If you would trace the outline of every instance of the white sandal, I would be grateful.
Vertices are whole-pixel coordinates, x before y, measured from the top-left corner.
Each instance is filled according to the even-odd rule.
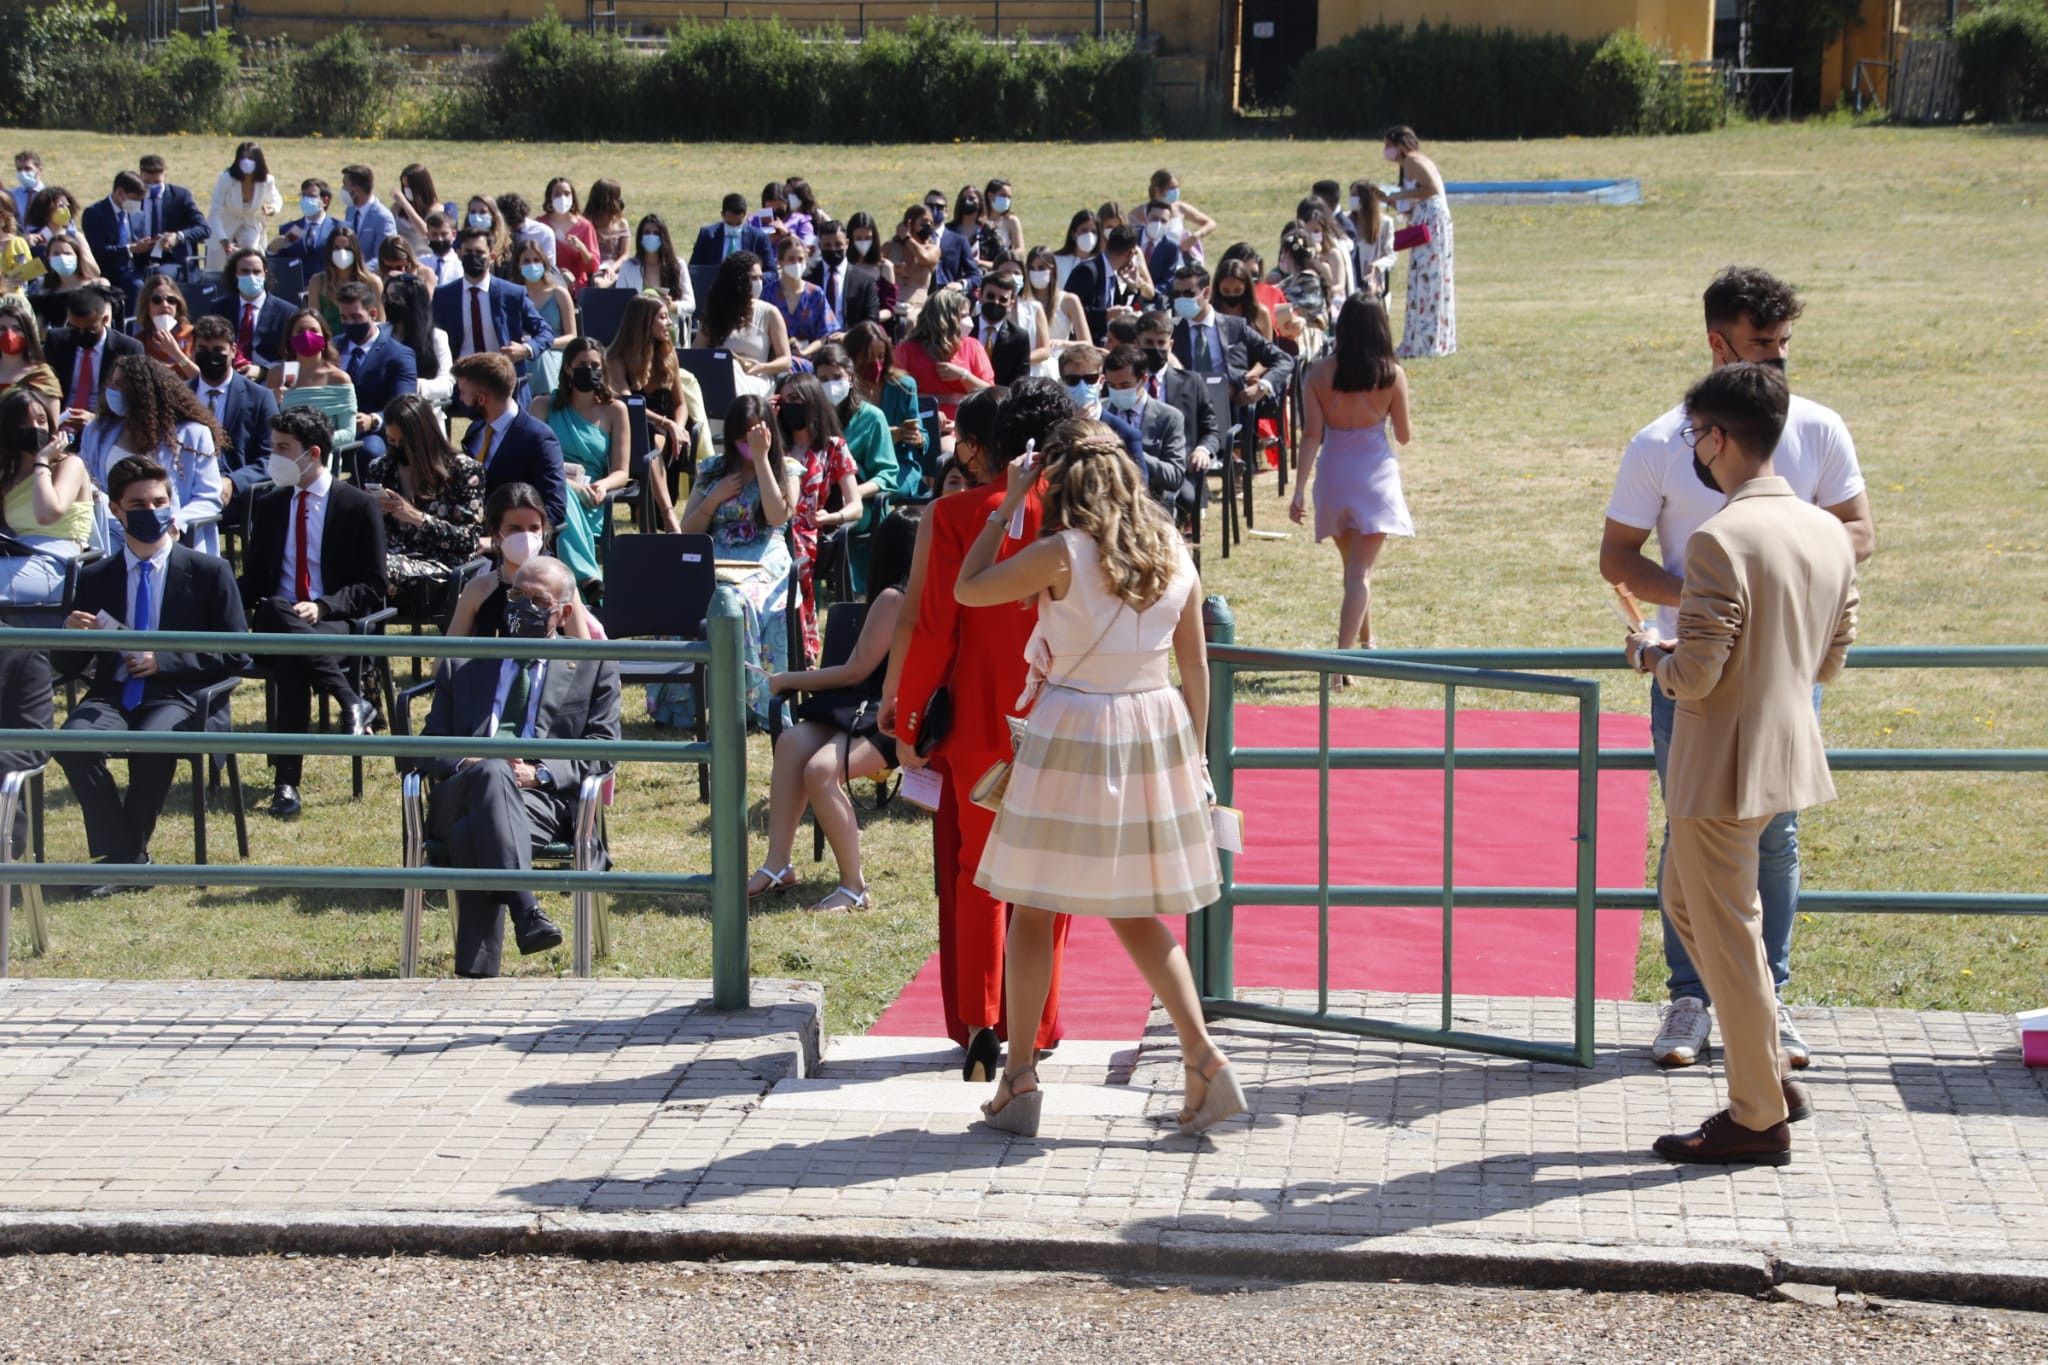
[[[868,887],[852,888],[841,885],[811,907],[814,912],[829,913],[867,911],[874,909],[874,900]],[[834,903],[843,899],[844,903]]]
[[[787,889],[797,882],[792,863],[777,872],[765,866],[756,869],[750,876],[750,885],[747,899],[752,902],[779,891]],[[756,891],[751,885],[753,877],[767,877],[767,884]]]

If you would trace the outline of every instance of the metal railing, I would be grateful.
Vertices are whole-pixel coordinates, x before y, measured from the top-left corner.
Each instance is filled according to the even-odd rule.
[[[931,0],[588,0],[587,23],[592,32],[660,34],[682,21],[717,22],[776,19],[802,32],[815,33],[837,28],[850,38],[863,40],[871,31],[899,31],[916,18],[964,19],[989,38],[1013,37],[1022,32],[1039,40],[1120,34],[1144,37],[1148,29],[1146,0],[948,0],[940,5]]]
[[[622,870],[532,870],[519,874],[525,888],[541,891],[706,895],[712,910],[714,1007],[744,1009],[750,998],[746,879],[746,717],[739,599],[723,584],[712,599],[705,641],[528,639],[377,635],[347,637],[345,648],[335,636],[25,629],[0,631],[0,648],[75,651],[141,650],[245,653],[255,657],[344,653],[361,656],[688,663],[707,668],[707,740],[545,739],[308,734],[284,735],[260,730],[142,732],[0,729],[0,749],[130,756],[138,754],[265,754],[287,750],[310,756],[424,758],[551,758],[709,765],[711,873],[705,875]],[[135,864],[11,862],[0,868],[0,880],[19,886],[114,883],[154,886],[227,884],[279,889],[502,889],[508,880],[503,869],[437,867]],[[0,977],[6,973],[11,936],[8,901],[0,898]],[[589,925],[578,924],[578,940],[587,944]],[[12,842],[0,836],[0,857]]]
[[[1598,714],[1599,683],[1585,679],[1531,678],[1542,671],[1601,672],[1628,670],[1620,651],[1612,649],[1460,649],[1299,652],[1238,648],[1227,603],[1212,597],[1206,605],[1211,673],[1210,765],[1219,800],[1229,803],[1237,770],[1314,771],[1318,773],[1319,865],[1315,884],[1241,884],[1234,881],[1234,858],[1224,854],[1223,896],[1190,927],[1190,952],[1206,1007],[1214,1016],[1251,1018],[1404,1041],[1427,1042],[1537,1060],[1591,1065],[1592,916],[1598,910],[1658,910],[1654,888],[1599,888],[1591,883],[1598,771],[1653,769],[1653,750],[1600,748],[1586,717]],[[1573,1049],[1459,1033],[1449,1027],[1453,907],[1575,910],[1577,914],[1575,1041]],[[1580,774],[1577,884],[1572,887],[1456,887],[1451,873],[1453,781],[1458,770],[1569,770]],[[1328,911],[1330,907],[1415,907],[1434,902],[1444,905],[1443,1027],[1435,1029],[1328,1015]],[[1329,772],[1361,770],[1439,770],[1445,772],[1444,879],[1440,886],[1329,885]],[[1232,952],[1235,908],[1240,904],[1319,908],[1319,1010],[1290,1010],[1236,1001]],[[1329,674],[1338,672],[1390,681],[1434,684],[1444,688],[1445,740],[1441,748],[1335,748],[1329,744]],[[1455,743],[1455,698],[1459,687],[1572,695],[1580,700],[1578,747],[1459,749]],[[1232,684],[1237,672],[1317,673],[1320,737],[1317,748],[1238,748],[1234,739]],[[1801,889],[1802,912],[2007,915],[2048,915],[2048,894]],[[1977,748],[1959,749],[1830,749],[1828,759],[1835,772],[2048,772],[2048,749]],[[2048,669],[2048,646],[1871,646],[1851,649],[1846,662],[1851,669]]]

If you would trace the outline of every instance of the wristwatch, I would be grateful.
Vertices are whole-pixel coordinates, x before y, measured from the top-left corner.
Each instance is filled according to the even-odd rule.
[[[545,762],[537,762],[533,765],[535,776],[536,786],[543,788],[552,788],[553,784],[550,772]]]

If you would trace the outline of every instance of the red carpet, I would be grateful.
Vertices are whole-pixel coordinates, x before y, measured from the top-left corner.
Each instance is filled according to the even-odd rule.
[[[1454,869],[1458,886],[1571,886],[1574,872],[1575,775],[1568,772],[1464,771],[1457,774]],[[1334,884],[1436,885],[1441,879],[1442,776],[1421,771],[1332,774],[1330,876]],[[1570,996],[1573,986],[1573,911],[1459,909],[1454,922],[1453,990],[1462,995]],[[1331,910],[1331,987],[1436,994],[1441,984],[1441,908]],[[1246,853],[1236,861],[1240,882],[1312,883],[1317,867],[1316,774],[1312,772],[1240,773],[1235,796],[1247,819]],[[1066,956],[1064,1029],[1070,1039],[1126,1040],[1141,1036],[1151,997],[1104,922],[1078,920]],[[1317,981],[1316,909],[1240,906],[1236,916],[1237,984],[1312,989]],[[1610,887],[1642,886],[1648,815],[1648,772],[1607,772],[1601,778],[1596,881]],[[1576,716],[1563,713],[1462,711],[1457,726],[1459,747],[1570,747],[1576,744]],[[1331,744],[1342,747],[1438,747],[1443,733],[1437,711],[1339,709],[1332,714]],[[1602,999],[1631,995],[1640,928],[1638,912],[1602,911],[1598,920],[1595,985]],[[936,954],[871,1029],[882,1036],[943,1036]],[[1239,706],[1236,737],[1240,746],[1315,746],[1318,716],[1313,708]],[[1639,716],[1603,716],[1603,747],[1647,747],[1647,721]]]

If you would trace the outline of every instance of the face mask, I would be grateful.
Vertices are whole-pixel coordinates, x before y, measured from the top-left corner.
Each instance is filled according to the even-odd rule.
[[[1164,373],[1168,367],[1168,352],[1164,349],[1147,347],[1142,349],[1145,370],[1150,374]]]
[[[72,213],[69,206],[60,204],[52,208],[49,217],[49,223],[51,227],[60,231],[68,227],[72,220]]]
[[[323,202],[319,197],[312,195],[304,195],[299,202],[303,217],[310,219],[318,218],[323,212]]]
[[[915,233],[916,238],[921,242],[928,242],[934,234],[934,230],[931,225],[927,224],[918,228]]]
[[[171,507],[131,508],[123,513],[124,529],[133,540],[143,545],[153,545],[162,541],[171,533],[175,520],[175,512]]]
[[[1053,278],[1053,272],[1048,270],[1032,270],[1028,275],[1030,285],[1033,290],[1043,290],[1051,285]]]
[[[996,195],[989,201],[993,211],[999,214],[1006,214],[1009,210],[1012,201],[1010,197],[1005,195]]]
[[[821,256],[827,267],[835,269],[839,267],[844,263],[847,254],[844,250],[835,248],[824,248],[821,252]]]
[[[227,353],[213,350],[195,352],[193,359],[203,378],[209,382],[217,385],[226,379],[230,370],[231,358]]]
[[[486,252],[463,252],[460,259],[465,276],[475,279],[480,279],[487,273],[490,259]]]
[[[855,237],[851,239],[852,250],[859,255],[864,257],[873,244],[873,239],[869,237]]]
[[[505,605],[504,616],[505,633],[512,638],[533,639],[547,638],[554,614],[553,608],[523,597],[509,597]]]
[[[236,279],[236,286],[239,293],[244,299],[252,300],[262,295],[266,285],[266,278],[261,275],[239,275]]]
[[[1167,224],[1163,221],[1148,221],[1144,228],[1144,235],[1148,241],[1157,242],[1165,236]]]
[[[1180,189],[1177,187],[1172,187],[1165,190],[1161,196],[1164,202],[1170,203],[1177,203],[1180,198]]]
[[[550,201],[550,206],[555,213],[561,215],[569,214],[572,210],[573,196],[561,194],[553,197]]]
[[[1711,490],[1717,493],[1722,492],[1714,477],[1710,467],[1703,462],[1695,451],[1692,457],[1693,470],[1701,483]]]
[[[110,413],[116,416],[125,416],[127,405],[125,392],[118,389],[109,388],[104,391],[104,400]]]
[[[293,334],[290,341],[292,351],[303,358],[309,359],[318,355],[326,348],[326,339],[320,332],[310,329],[303,329]]]
[[[656,233],[642,233],[639,239],[641,250],[648,254],[654,254],[660,251],[662,244],[662,237]]]
[[[342,334],[353,344],[357,346],[366,345],[375,333],[376,324],[370,320],[343,323]]]
[[[1320,248],[1323,242],[1323,233],[1319,230],[1309,230],[1304,234],[1311,248]]]
[[[469,227],[479,230],[489,230],[492,225],[492,219],[488,213],[478,212],[472,212],[467,215],[467,223]]]
[[[543,262],[524,262],[520,267],[520,273],[523,279],[530,283],[540,282],[545,276],[546,268]]]
[[[1106,391],[1105,398],[1110,407],[1123,411],[1130,411],[1137,408],[1143,391],[1139,388],[1119,389],[1112,388]]]
[[[237,172],[243,176],[251,176],[255,174],[257,169],[257,164],[253,158],[244,157],[237,161]]]
[[[281,488],[297,488],[303,472],[297,460],[281,453],[274,453],[266,458],[265,469],[271,482]]]
[[[333,267],[338,270],[346,270],[353,266],[356,260],[355,253],[347,249],[340,249],[333,252],[330,259]]]
[[[1786,373],[1788,368],[1787,357],[1777,356],[1755,362],[1776,369],[1782,374]]]
[[[1350,210],[1354,212],[1360,211],[1362,207],[1361,198],[1358,194],[1353,194],[1349,196],[1348,203]]]
[[[1201,314],[1201,302],[1198,297],[1176,296],[1173,301],[1173,310],[1177,317],[1184,320],[1192,320]]]
[[[502,553],[506,563],[516,565],[522,564],[543,552],[543,536],[540,532],[522,531],[504,535],[501,545]]]
[[[1067,392],[1077,406],[1085,409],[1097,405],[1102,397],[1099,385],[1084,383],[1067,384]]]
[[[845,402],[851,391],[851,381],[843,377],[822,382],[822,386],[829,401],[836,407]]]
[[[992,323],[1002,321],[1009,311],[1007,302],[984,299],[979,307],[982,318]]]
[[[167,334],[175,330],[178,320],[174,314],[154,314],[151,318],[152,326],[160,333]]]
[[[937,223],[944,221],[947,216],[947,207],[944,203],[936,202],[927,202],[926,208],[932,222]]]
[[[30,169],[22,169],[17,172],[18,180],[23,187],[32,190],[39,190],[41,186],[39,173]]]
[[[0,331],[0,355],[17,356],[25,352],[26,346],[25,334],[17,329],[9,328]]]
[[[52,271],[61,277],[68,278],[75,274],[78,267],[76,257],[68,255],[53,255],[48,258]]]
[[[1398,162],[1402,156],[1401,150],[1392,146],[1388,146],[1383,149],[1384,159],[1388,162],[1393,163]]]
[[[750,297],[757,300],[762,297],[764,282],[759,278],[752,278],[749,282]]]
[[[601,367],[594,365],[580,365],[570,371],[569,377],[572,387],[581,392],[592,393],[599,388],[602,377]]]
[[[446,257],[454,248],[454,242],[446,240],[434,240],[429,243],[430,252],[438,257]]]
[[[1078,253],[1084,255],[1092,254],[1096,248],[1098,240],[1097,234],[1090,232],[1084,232],[1075,236],[1074,243]]]
[[[793,282],[800,282],[803,274],[803,266],[799,263],[792,262],[783,264],[780,268],[781,275],[786,279]]]

